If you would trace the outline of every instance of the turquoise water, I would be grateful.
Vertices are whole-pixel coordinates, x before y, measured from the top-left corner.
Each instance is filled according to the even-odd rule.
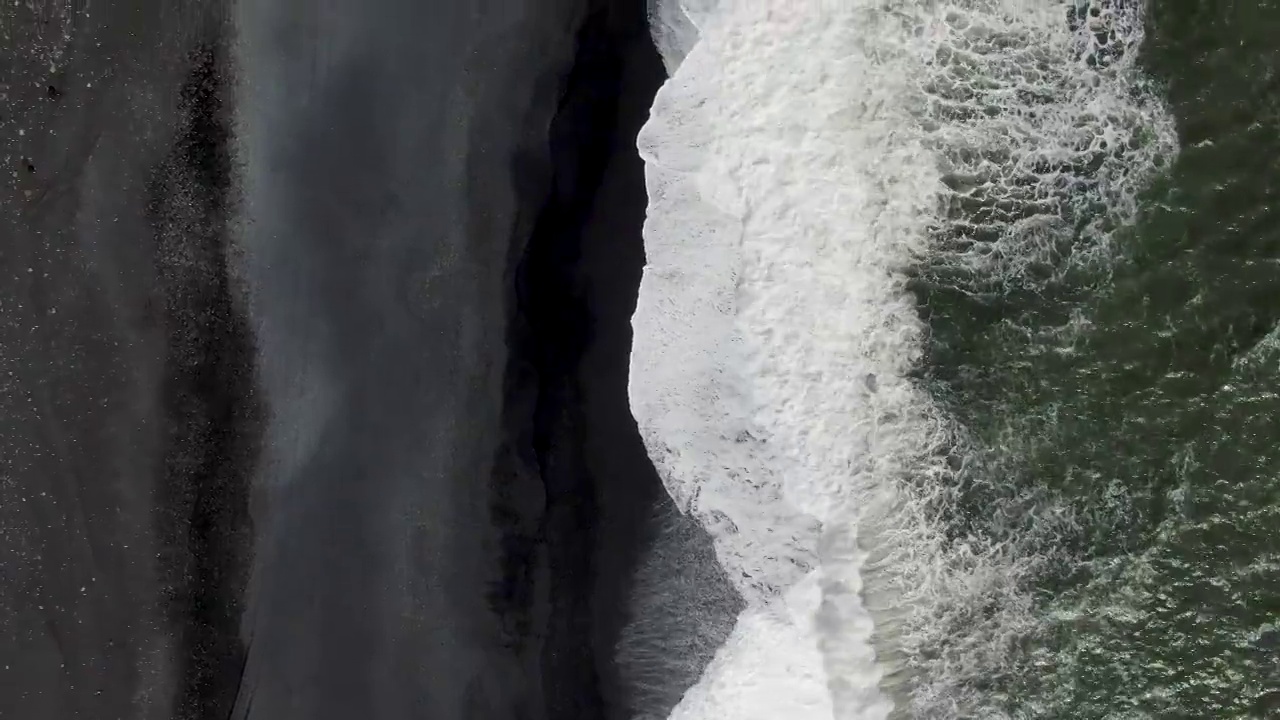
[[[1159,0],[1149,7],[1141,63],[1175,117],[1181,152],[1168,158],[1141,196],[1141,214],[1132,226],[1107,228],[1107,253],[1083,254],[1097,244],[1082,229],[1026,267],[1017,279],[932,262],[916,268],[914,287],[931,335],[922,380],[970,435],[956,478],[961,503],[946,516],[957,542],[971,535],[1009,542],[1042,561],[1027,582],[1038,621],[1033,630],[1012,635],[1006,650],[1013,660],[980,682],[991,713],[1030,718],[1280,718],[1280,2],[1269,0]],[[1098,209],[1082,204],[1071,219],[1081,229]]]

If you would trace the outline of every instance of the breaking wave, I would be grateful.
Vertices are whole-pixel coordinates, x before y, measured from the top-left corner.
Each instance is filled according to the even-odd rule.
[[[1018,643],[1040,625],[1030,587],[1044,567],[1070,559],[1055,557],[1054,540],[1076,521],[1049,493],[1017,488],[989,493],[982,523],[964,523],[966,487],[1002,484],[1000,463],[979,462],[974,440],[919,375],[926,332],[911,279],[923,268],[972,293],[1036,287],[1080,264],[1103,267],[1115,253],[1115,233],[1137,214],[1136,194],[1176,149],[1171,118],[1136,64],[1143,19],[1138,4],[1049,0],[728,0],[656,7],[655,38],[674,74],[658,95],[640,139],[650,200],[645,236],[647,262],[636,315],[630,400],[650,454],[678,508],[697,517],[714,536],[719,559],[748,602],[733,636],[672,717],[796,718],[1003,717],[992,680],[1019,670]]]

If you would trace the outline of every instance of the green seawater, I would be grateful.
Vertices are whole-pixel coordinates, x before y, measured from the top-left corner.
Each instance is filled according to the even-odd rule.
[[[1038,623],[1008,640],[1006,670],[981,680],[991,713],[1018,718],[1144,718],[1177,719],[1280,718],[1280,0],[1153,0],[1147,12],[1141,63],[1176,119],[1180,149],[1144,189],[1139,218],[1111,232],[1113,250],[1106,262],[1076,262],[1068,245],[1041,266],[1037,283],[1013,283],[928,266],[917,269],[913,287],[930,334],[922,381],[971,436],[973,449],[957,477],[960,505],[946,517],[955,536],[1021,535],[1025,551],[1047,558],[1028,583]]]

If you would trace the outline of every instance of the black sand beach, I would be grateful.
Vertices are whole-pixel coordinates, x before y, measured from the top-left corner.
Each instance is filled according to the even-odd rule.
[[[233,11],[220,3],[95,3],[89,12],[56,3],[2,10],[0,150],[6,162],[0,223],[0,559],[0,717],[313,720],[361,718],[605,718],[666,711],[695,676],[729,627],[712,629],[690,671],[668,672],[661,692],[638,692],[614,648],[639,621],[634,568],[666,536],[709,558],[708,539],[685,517],[654,525],[665,497],[626,410],[629,322],[643,260],[644,185],[633,140],[664,72],[646,33],[644,4],[580,0],[422,3],[400,0],[273,3],[245,0]],[[715,569],[698,581],[725,584]]]

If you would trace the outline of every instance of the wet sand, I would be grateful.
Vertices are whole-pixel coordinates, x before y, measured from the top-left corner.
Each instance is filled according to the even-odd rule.
[[[239,10],[241,86],[237,106],[245,182],[244,269],[261,335],[262,377],[274,413],[263,474],[259,555],[246,626],[251,640],[237,718],[341,720],[357,717],[544,718],[540,652],[549,593],[546,580],[534,583],[540,594],[510,607],[499,623],[487,605],[501,577],[498,558],[507,535],[492,523],[491,487],[503,405],[510,270],[550,185],[546,133],[555,112],[561,79],[573,61],[573,38],[584,9],[577,3],[424,4],[407,0],[343,0],[326,4],[245,2]],[[536,475],[520,478],[512,508],[520,523],[537,527],[542,523],[542,485]]]

